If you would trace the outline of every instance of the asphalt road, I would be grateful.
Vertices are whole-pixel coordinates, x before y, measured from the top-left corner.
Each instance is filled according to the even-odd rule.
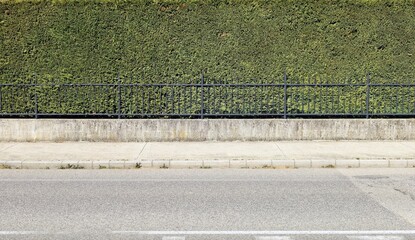
[[[384,239],[388,240],[415,239],[415,169],[345,169],[237,170],[202,169],[198,170],[139,170],[0,170],[0,239],[162,239],[166,240],[201,239],[256,239],[260,240],[317,239]]]

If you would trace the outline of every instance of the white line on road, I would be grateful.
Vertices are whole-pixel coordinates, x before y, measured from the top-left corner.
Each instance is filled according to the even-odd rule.
[[[402,236],[348,236],[348,239],[355,240],[402,240],[405,238]]]
[[[185,240],[185,237],[175,236],[165,236],[167,237],[163,237],[162,240]]]
[[[0,231],[0,235],[44,235],[48,234],[47,232],[35,231]]]
[[[180,240],[184,239],[182,235],[252,235],[260,237],[259,239],[263,240],[268,239],[267,236],[257,236],[260,235],[278,235],[280,236],[268,236],[270,237],[283,237],[289,235],[349,235],[348,239],[369,240],[402,240],[403,238],[396,235],[415,235],[415,230],[376,230],[374,231],[112,231],[107,233],[112,234],[122,234],[145,235],[175,235],[181,237]],[[0,231],[0,235],[69,235],[74,233],[72,232],[57,232],[35,231]],[[396,236],[380,236],[382,235],[394,235]],[[351,235],[362,235],[360,236],[349,236]],[[372,236],[377,235],[379,236]]]
[[[415,235],[415,230],[376,230],[374,231],[112,231],[113,234],[125,234],[148,235]]]
[[[258,240],[290,240],[291,238],[287,236],[256,236],[255,239]]]
[[[192,179],[9,179],[0,179],[0,182],[28,182],[32,183],[33,182],[151,182],[149,183],[156,182],[276,182],[287,181],[287,179],[279,178],[281,179],[196,179],[198,178]],[[307,181],[316,182],[328,181],[333,182],[347,182],[350,180],[344,179],[329,179],[331,180],[323,179],[307,179]],[[295,179],[294,180],[290,180],[290,182],[303,182],[303,180]]]

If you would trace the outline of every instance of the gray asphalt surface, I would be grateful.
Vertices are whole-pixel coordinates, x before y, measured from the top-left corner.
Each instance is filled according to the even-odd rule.
[[[0,239],[166,239],[312,239],[415,239],[415,169],[345,169],[237,170],[202,169],[198,170],[167,170],[0,170]]]

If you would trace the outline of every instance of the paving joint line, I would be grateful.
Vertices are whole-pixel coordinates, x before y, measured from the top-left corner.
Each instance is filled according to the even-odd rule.
[[[408,146],[406,142],[398,142],[406,148],[408,148],[412,150],[413,148],[409,146]]]
[[[288,161],[286,154],[285,153],[280,147],[277,142],[274,142],[275,145],[282,154],[283,154],[284,158],[286,158]]]
[[[9,149],[14,147],[20,143],[16,143],[14,144],[13,144],[10,146],[5,147],[1,149],[0,148],[0,152],[2,152]]]
[[[138,155],[134,160],[137,161],[139,161],[139,159],[141,155],[146,147],[148,143],[149,142],[145,142],[145,143]]]

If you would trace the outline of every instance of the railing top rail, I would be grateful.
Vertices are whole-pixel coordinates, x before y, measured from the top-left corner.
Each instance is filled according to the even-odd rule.
[[[202,87],[200,86],[207,87],[285,87],[283,86],[292,87],[362,87],[366,86],[383,87],[415,87],[415,83],[412,84],[408,83],[285,83],[287,84],[281,83],[261,83],[257,84],[245,83],[182,83],[122,83],[118,84],[102,83],[55,83],[39,84],[5,83],[0,83],[0,86],[21,87],[40,87],[44,86],[55,87],[95,87],[93,86],[101,87],[119,87],[117,86],[126,87]]]

